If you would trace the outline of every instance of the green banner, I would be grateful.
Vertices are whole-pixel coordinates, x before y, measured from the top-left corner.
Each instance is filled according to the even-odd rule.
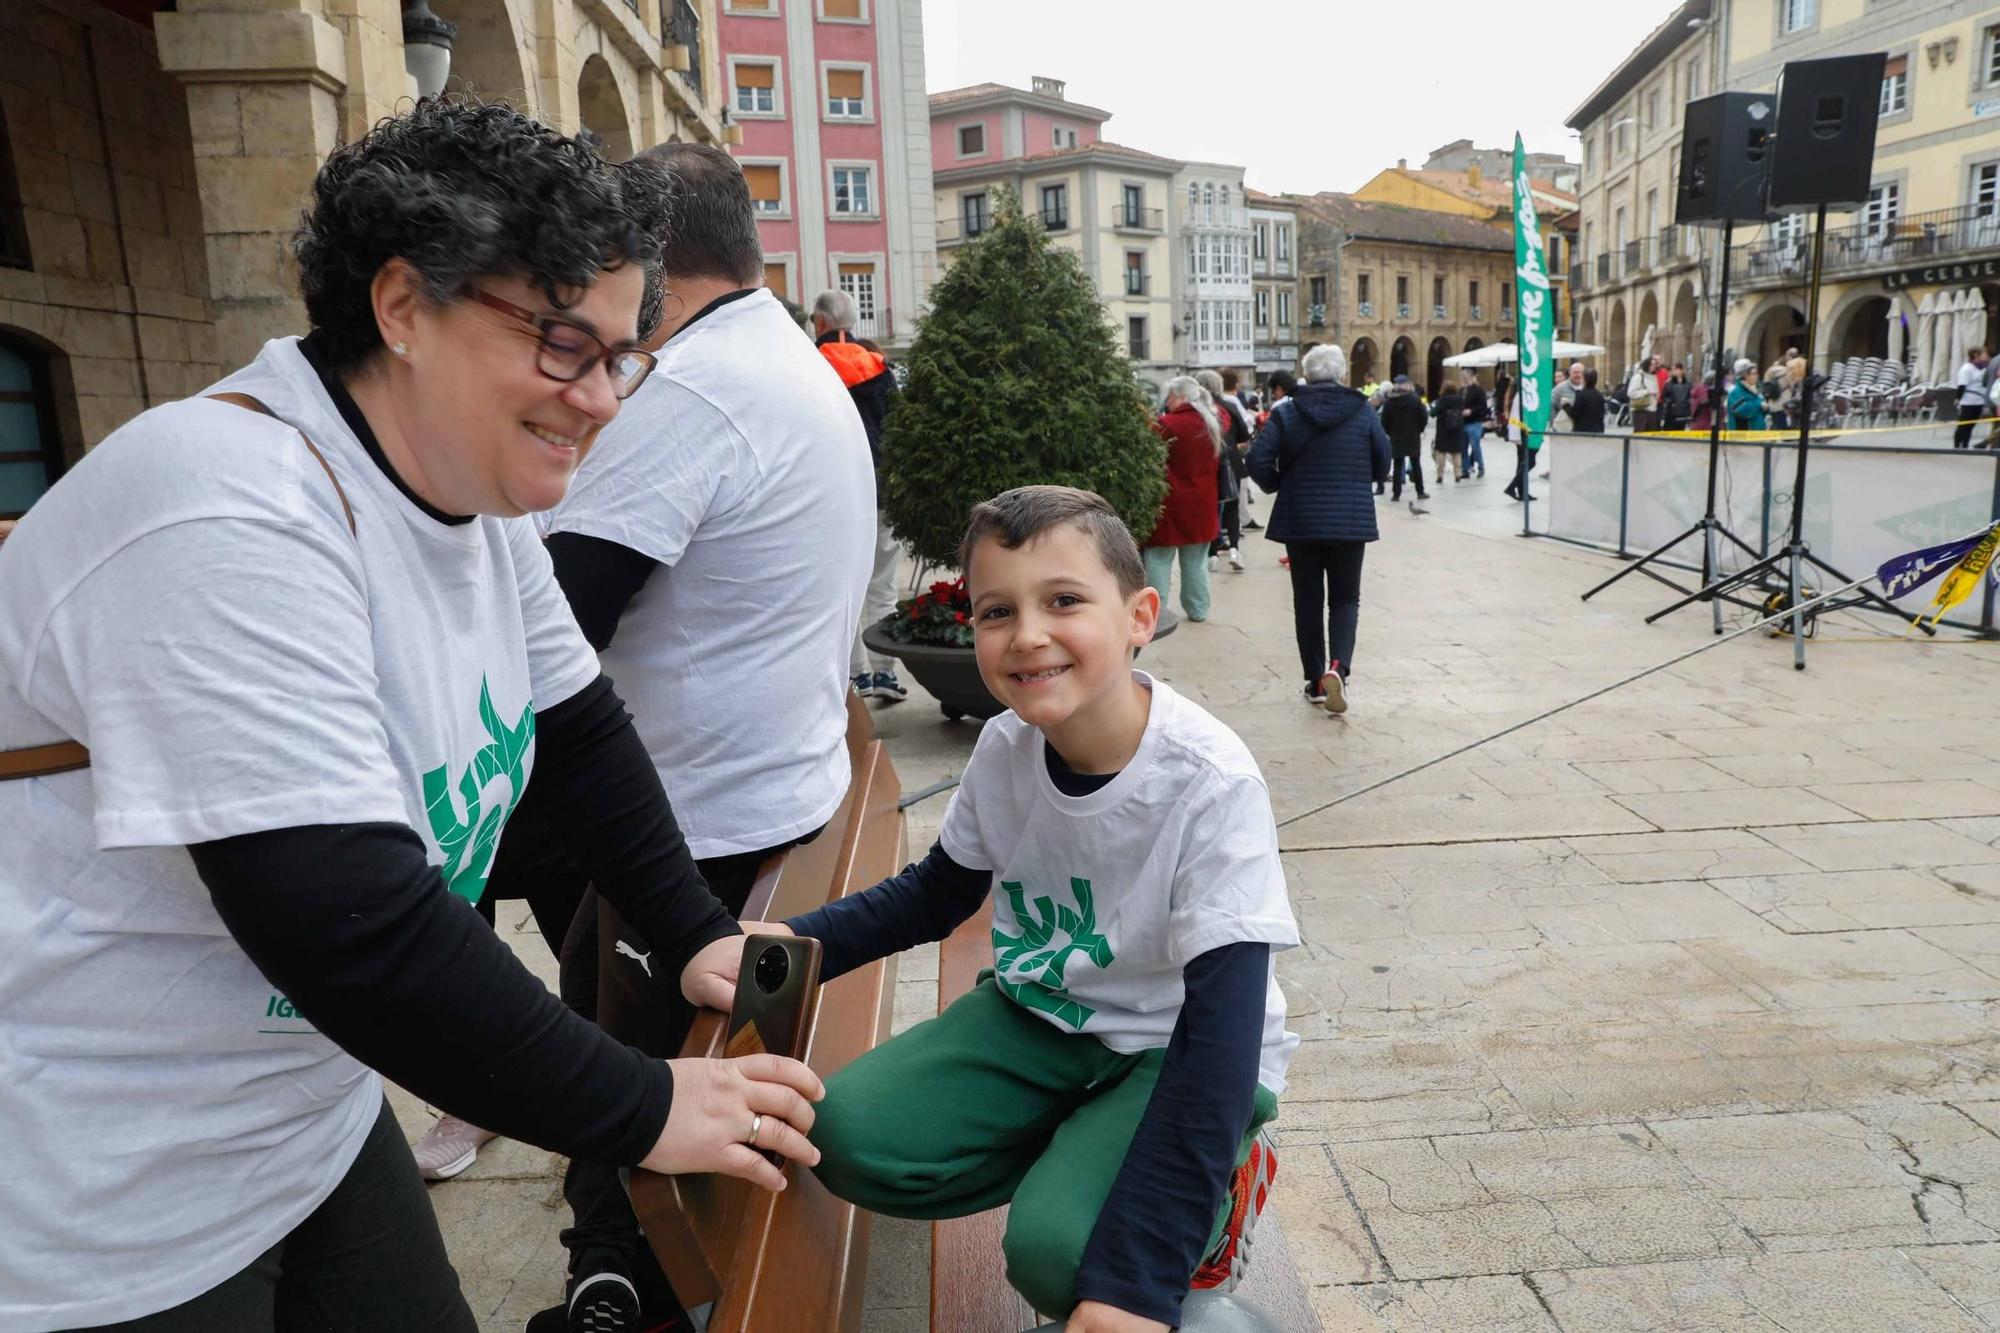
[[[1517,307],[1516,343],[1519,350],[1519,418],[1524,422],[1524,442],[1531,448],[1539,447],[1549,427],[1553,386],[1553,339],[1556,313],[1540,235],[1536,208],[1522,138],[1517,132],[1513,153],[1513,200],[1516,237]]]

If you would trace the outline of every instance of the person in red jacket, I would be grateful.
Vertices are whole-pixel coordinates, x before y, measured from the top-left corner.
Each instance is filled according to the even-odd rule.
[[[1209,393],[1191,376],[1179,376],[1167,382],[1164,408],[1154,427],[1168,442],[1167,472],[1168,490],[1159,519],[1142,546],[1148,581],[1166,602],[1176,562],[1181,572],[1181,606],[1188,619],[1199,623],[1207,619],[1211,600],[1206,555],[1220,529],[1217,472],[1224,436]]]

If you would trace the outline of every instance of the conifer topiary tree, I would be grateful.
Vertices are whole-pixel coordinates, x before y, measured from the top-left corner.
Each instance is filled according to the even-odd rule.
[[[1155,524],[1165,492],[1165,445],[1150,428],[1151,411],[1107,320],[1103,306],[1077,255],[1051,247],[1040,221],[1024,215],[1012,192],[1001,192],[992,230],[964,246],[932,293],[930,308],[907,359],[907,381],[884,427],[884,508],[894,530],[924,562],[952,567],[973,505],[1020,484],[1062,484],[1103,494],[1142,542]]]

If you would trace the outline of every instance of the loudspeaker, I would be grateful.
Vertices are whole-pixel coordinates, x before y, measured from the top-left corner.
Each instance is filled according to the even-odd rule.
[[[1768,200],[1775,211],[1794,212],[1818,206],[1857,208],[1866,204],[1870,186],[1886,54],[1878,53],[1788,62],[1780,75],[1778,98],[1780,133],[1774,149]]]
[[[1676,204],[1676,222],[1681,225],[1765,221],[1767,213],[1764,198],[1770,143],[1778,122],[1777,99],[1769,94],[1725,92],[1687,103],[1685,111],[1682,150]]]

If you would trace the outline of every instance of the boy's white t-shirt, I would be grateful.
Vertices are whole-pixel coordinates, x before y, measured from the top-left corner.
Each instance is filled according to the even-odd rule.
[[[381,1110],[381,1081],[292,1010],[230,937],[184,849],[194,843],[289,826],[384,821],[415,828],[456,892],[475,900],[534,761],[534,712],[574,695],[598,674],[530,521],[483,517],[455,525],[425,515],[368,456],[292,339],[278,340],[220,386],[259,398],[318,445],[352,504],[359,535],[350,532],[333,488],[292,427],[232,405],[194,399],[154,408],[115,432],[43,498],[0,552],[0,750],[75,738],[93,753],[87,770],[0,785],[0,1331],[119,1322],[175,1306],[233,1276],[305,1218],[340,1182]]]
[[[1084,797],[1064,797],[1048,774],[1042,732],[1008,711],[986,723],[944,818],[939,841],[954,862],[993,874],[995,967],[1002,993],[1061,1030],[1091,1035],[1116,1052],[1135,1053],[1168,1045],[1183,1002],[1185,965],[1202,953],[1237,942],[1264,942],[1281,951],[1301,942],[1290,906],[1266,784],[1243,741],[1212,715],[1144,672],[1133,672],[1152,694],[1146,731],[1132,761],[1104,787]],[[1299,1038],[1285,1029],[1286,1006],[1271,965],[1258,1082],[1277,1095]]]
[[[877,516],[871,455],[859,414],[836,373],[769,291],[760,290],[710,311],[663,346],[656,372],[601,434],[561,503],[540,521],[548,534],[571,532],[615,542],[664,565],[633,598],[601,658],[654,762],[694,857],[701,859],[766,850],[822,827],[838,806],[851,778],[846,747],[849,658],[872,565]]]

